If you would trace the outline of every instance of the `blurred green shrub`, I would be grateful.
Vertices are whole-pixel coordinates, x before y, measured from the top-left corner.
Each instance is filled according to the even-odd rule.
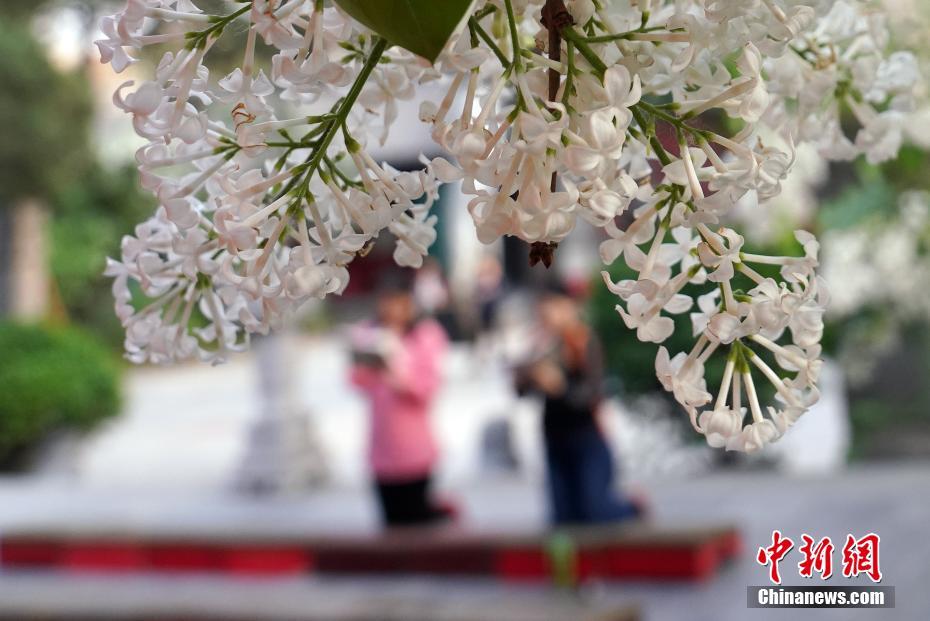
[[[21,466],[24,459],[50,433],[60,430],[87,431],[103,420],[116,415],[120,404],[118,377],[119,367],[110,352],[103,348],[84,332],[74,328],[49,327],[0,322],[0,349],[4,354],[0,359],[0,469],[5,470]]]

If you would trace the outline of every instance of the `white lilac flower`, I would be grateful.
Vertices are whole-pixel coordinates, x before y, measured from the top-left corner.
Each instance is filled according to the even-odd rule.
[[[121,260],[108,262],[118,316],[127,330],[126,353],[134,361],[172,362],[194,356],[215,362],[248,344],[249,333],[273,330],[307,300],[343,292],[349,280],[348,264],[383,232],[394,235],[396,263],[418,267],[436,237],[438,183],[460,182],[479,239],[488,244],[506,235],[554,248],[582,219],[604,231],[599,254],[607,266],[622,260],[636,275],[605,284],[618,298],[618,317],[644,341],[664,343],[675,330],[674,315],[691,311],[692,348],[686,352],[657,351],[656,374],[712,446],[754,451],[783,434],[816,398],[827,291],[817,273],[819,244],[810,233],[797,232],[798,257],[753,254],[738,231],[722,226],[738,201],[758,204],[760,217],[791,171],[797,145],[808,143],[829,158],[880,161],[895,157],[917,99],[919,71],[911,53],[885,54],[887,38],[881,19],[866,2],[654,0],[650,2],[568,0],[565,7],[576,25],[559,23],[560,50],[551,49],[541,9],[557,0],[478,0],[433,65],[387,42],[331,4],[315,0],[241,0],[217,16],[203,13],[199,0],[128,0],[120,12],[101,21],[100,59],[121,73],[146,47],[155,46],[162,57],[150,79],[122,83],[113,98],[146,143],[136,154],[142,185],[160,201],[154,215],[123,240]],[[438,83],[439,99],[420,103],[419,116],[444,154],[426,161],[421,171],[400,172],[371,158],[365,146],[388,138],[402,101],[415,99],[426,82]],[[211,73],[213,45],[231,28],[245,34],[240,64]],[[697,118],[707,112],[730,116],[742,130],[726,136],[713,132]],[[714,355],[728,360],[723,385],[707,386],[705,365]],[[761,405],[754,380],[771,383],[776,403]]]
[[[739,435],[743,430],[742,422],[745,412],[725,407],[720,409],[706,410],[700,415],[699,425],[706,438],[708,445],[714,448],[722,448],[727,446],[733,438]]]

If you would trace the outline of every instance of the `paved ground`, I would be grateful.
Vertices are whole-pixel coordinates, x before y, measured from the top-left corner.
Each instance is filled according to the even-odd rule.
[[[592,599],[569,592],[528,585],[494,585],[481,581],[410,578],[402,581],[372,578],[351,580],[310,578],[276,580],[218,579],[205,576],[169,577],[159,576],[103,578],[86,576],[67,580],[51,576],[24,575],[0,579],[0,618],[18,621],[60,619],[59,610],[68,609],[82,619],[101,621],[110,618],[193,620],[204,618],[228,621],[583,621],[636,621],[629,614],[633,606],[612,603],[605,598]],[[107,607],[89,604],[89,600],[107,600]],[[36,595],[45,598],[44,604],[38,607],[32,600]]]
[[[366,482],[364,452],[366,420],[363,404],[344,382],[347,357],[336,341],[304,342],[296,357],[297,399],[315,425],[331,474],[327,487],[266,499],[233,494],[230,483],[244,448],[245,431],[260,409],[253,358],[241,356],[225,366],[135,370],[127,381],[127,414],[65,453],[39,477],[0,479],[0,532],[22,526],[131,531],[246,534],[271,530],[286,534],[369,531],[377,526]],[[653,501],[656,520],[666,524],[737,523],[749,547],[740,562],[706,584],[588,584],[580,592],[584,602],[597,608],[638,602],[648,621],[775,619],[926,619],[930,606],[930,537],[930,463],[859,467],[832,477],[800,478],[763,470],[726,473],[707,470],[706,451],[682,450],[669,429],[651,424],[620,442],[630,456],[639,446],[657,466],[675,464],[662,478],[639,479]],[[114,610],[160,604],[176,607],[210,604],[218,612],[264,610],[289,619],[312,606],[367,606],[376,610],[413,601],[467,608],[477,601],[516,602],[533,610],[548,609],[569,598],[544,585],[502,585],[488,580],[440,580],[428,578],[232,580],[206,577],[127,577],[0,573],[0,613],[62,606],[87,610],[107,604]],[[450,379],[438,402],[435,422],[444,453],[438,483],[461,504],[468,528],[513,531],[541,528],[545,519],[539,472],[538,421],[533,411],[515,404],[502,368],[457,350],[448,362]],[[798,540],[803,532],[842,540],[848,532],[860,535],[873,530],[882,536],[881,562],[886,584],[896,586],[898,609],[891,611],[746,611],[746,585],[764,584],[766,572],[751,559],[756,547],[767,543],[774,527]],[[488,474],[481,468],[479,446],[483,426],[506,413],[513,417],[514,444],[524,467],[521,473]],[[796,555],[783,565],[788,584],[801,582],[792,568]],[[619,432],[634,426],[627,419]]]
[[[255,354],[235,356],[229,363],[216,367],[195,364],[178,367],[133,369],[127,378],[125,413],[77,448],[72,472],[83,486],[108,489],[117,487],[177,490],[212,490],[228,487],[242,454],[248,425],[258,417],[262,407]],[[289,339],[282,368],[291,368],[295,408],[311,421],[324,452],[331,483],[339,486],[363,484],[366,479],[365,451],[368,425],[364,402],[347,382],[349,355],[338,339]],[[434,424],[443,451],[442,478],[455,481],[475,473],[479,430],[489,421],[513,410],[514,401],[505,372],[493,364],[478,365],[464,348],[455,348],[447,360],[446,383],[435,407]],[[526,429],[525,441],[535,440],[535,421],[527,419],[520,427]]]
[[[657,521],[673,524],[697,524],[725,521],[740,525],[748,548],[740,561],[712,581],[700,584],[656,583],[586,584],[582,596],[597,606],[637,603],[648,621],[772,619],[797,618],[924,620],[930,607],[930,542],[925,534],[930,518],[930,464],[904,464],[854,469],[838,477],[822,479],[794,479],[765,472],[705,475],[695,479],[655,483],[650,491]],[[372,507],[362,490],[334,490],[288,499],[255,501],[221,494],[162,497],[97,492],[96,497],[52,483],[39,486],[7,481],[0,485],[0,531],[18,526],[57,523],[75,528],[82,524],[167,531],[252,532],[319,532],[331,529],[368,530],[374,523]],[[426,577],[387,579],[314,579],[277,581],[149,578],[145,579],[74,578],[60,575],[0,575],[0,612],[4,605],[92,604],[96,598],[111,603],[158,601],[202,601],[256,601],[286,617],[291,606],[324,598],[331,603],[365,601],[376,606],[385,599],[432,593],[450,605],[475,599],[525,597],[533,606],[553,595],[545,585],[515,587],[484,580],[439,580]],[[802,532],[841,539],[849,532],[860,535],[873,530],[882,536],[881,563],[886,585],[896,586],[897,609],[877,611],[746,611],[746,585],[765,584],[766,572],[751,559],[756,546],[766,543],[774,527],[798,540]],[[469,522],[475,528],[533,528],[542,522],[542,505],[537,486],[522,479],[490,479],[459,491]],[[798,558],[792,557],[782,565],[786,585],[803,583],[793,570]],[[855,584],[840,577],[835,584]]]
[[[255,355],[236,356],[227,364],[215,367],[196,364],[178,367],[133,369],[127,379],[125,413],[76,446],[58,465],[70,479],[85,488],[130,490],[142,488],[173,493],[180,491],[211,491],[229,487],[243,454],[248,427],[258,417],[262,406]],[[467,347],[457,345],[446,360],[446,380],[434,407],[433,422],[441,453],[438,475],[441,485],[458,486],[481,473],[480,446],[483,431],[491,421],[509,420],[514,447],[524,471],[538,477],[541,470],[538,413],[532,404],[517,401],[511,389],[508,370],[498,361],[478,359]],[[347,382],[348,353],[338,338],[291,339],[284,368],[292,368],[295,409],[311,423],[326,461],[330,483],[339,487],[365,485],[367,480],[365,452],[369,424],[364,402]],[[707,451],[673,450],[680,441],[673,432],[677,428],[667,421],[640,429],[631,424],[617,425],[616,440],[634,465],[648,471],[692,471],[706,461]],[[633,454],[639,445],[641,455]]]

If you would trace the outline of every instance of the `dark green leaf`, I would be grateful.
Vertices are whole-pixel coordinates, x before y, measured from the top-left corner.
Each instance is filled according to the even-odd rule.
[[[473,0],[444,0],[440,2],[433,0],[334,0],[337,5],[355,19],[392,43],[434,62],[451,36],[470,10]]]

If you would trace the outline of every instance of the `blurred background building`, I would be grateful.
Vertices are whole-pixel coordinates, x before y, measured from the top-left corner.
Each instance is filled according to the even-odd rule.
[[[106,255],[117,256],[120,239],[154,207],[137,183],[132,157],[138,140],[109,97],[120,81],[150,72],[151,57],[119,77],[98,63],[93,45],[97,19],[116,5],[102,0],[5,0],[0,18],[0,353],[0,532],[32,525],[91,525],[103,531],[154,528],[248,536],[261,527],[283,533],[372,531],[377,523],[364,457],[368,420],[363,402],[347,383],[347,326],[368,310],[380,272],[392,261],[387,244],[354,264],[346,295],[308,308],[294,325],[223,366],[133,367],[121,361],[121,332],[103,270]],[[882,534],[886,584],[897,585],[898,608],[879,618],[920,619],[930,607],[927,524],[930,508],[921,498],[930,491],[930,152],[930,110],[925,124],[916,123],[898,161],[876,167],[861,161],[826,166],[814,153],[801,152],[790,185],[760,225],[747,204],[743,226],[751,243],[775,251],[790,244],[793,228],[810,228],[822,239],[824,272],[833,292],[827,332],[824,397],[789,436],[755,457],[714,452],[693,436],[682,413],[661,392],[653,371],[654,349],[627,332],[598,276],[597,233],[583,224],[559,247],[553,272],[527,265],[527,247],[516,239],[486,247],[478,243],[462,197],[453,185],[442,190],[439,235],[414,293],[454,338],[433,422],[441,450],[437,487],[460,505],[464,527],[517,533],[544,526],[539,403],[518,399],[511,388],[510,364],[524,346],[534,293],[545,280],[559,279],[588,297],[588,316],[604,343],[611,396],[607,429],[625,484],[648,495],[657,519],[672,524],[734,523],[743,530],[748,554],[711,584],[587,584],[574,597],[595,607],[605,602],[638,603],[647,619],[745,619],[745,588],[766,578],[751,556],[774,529],[834,536],[872,531]],[[438,586],[428,579],[356,580],[231,586],[206,579],[189,583],[186,598],[220,602],[242,587],[241,612],[256,598],[281,600],[282,617],[327,595],[339,600],[415,597]],[[0,561],[0,617],[6,604],[40,614],[43,606],[111,596],[112,579],[4,572]],[[408,169],[430,145],[412,103],[401,108],[395,140],[376,156]],[[916,0],[887,0],[899,42],[927,56],[928,8]],[[443,581],[449,601],[466,603],[501,592],[495,581]],[[121,585],[128,606],[178,587],[164,576]],[[550,586],[505,588],[530,603],[549,596]]]

